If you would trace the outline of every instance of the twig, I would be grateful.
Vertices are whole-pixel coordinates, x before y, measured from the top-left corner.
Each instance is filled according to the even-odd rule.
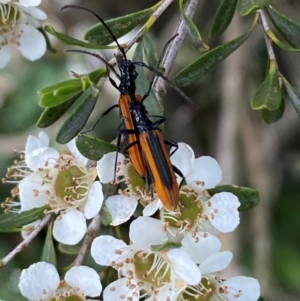
[[[2,268],[8,264],[14,257],[26,248],[29,244],[37,235],[49,222],[53,214],[54,213],[48,213],[37,225],[27,237],[13,250],[0,261],[0,268]]]
[[[164,56],[163,64],[165,71],[165,76],[168,76],[175,59],[184,40],[187,33],[187,30],[185,22],[182,18],[176,29],[174,34],[178,34],[177,38],[170,44]],[[166,84],[164,80],[158,77],[155,83],[154,82],[153,88],[157,97],[160,102],[166,93]],[[194,15],[199,2],[199,0],[191,0],[186,9],[186,14],[192,19]]]
[[[99,214],[99,212],[93,219],[88,227],[85,239],[81,248],[76,259],[75,258],[74,265],[76,266],[81,265],[86,255],[90,249],[91,244],[94,239],[96,236],[96,234],[99,229],[101,222],[101,218]]]
[[[269,56],[270,60],[272,60],[276,61],[276,59],[272,44],[272,43],[269,37],[268,36],[267,32],[270,31],[270,30],[265,13],[262,9],[258,9],[259,17],[259,18],[264,30],[264,35],[266,43],[267,49]]]

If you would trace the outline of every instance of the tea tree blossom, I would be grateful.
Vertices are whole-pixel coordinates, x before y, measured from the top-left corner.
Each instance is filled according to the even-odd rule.
[[[0,68],[6,67],[11,58],[11,48],[15,48],[19,50],[23,56],[29,60],[33,61],[38,59],[44,55],[46,50],[46,42],[44,36],[36,29],[40,26],[38,20],[43,20],[47,17],[44,12],[36,7],[41,3],[41,0],[22,0],[18,1],[0,0]]]
[[[76,148],[75,141],[71,141],[68,145],[70,151],[64,151],[60,154],[53,148],[49,146],[49,138],[45,132],[40,132],[39,137],[29,136],[26,144],[25,151],[20,153],[24,157],[9,169],[6,182],[16,183],[17,187],[13,191],[13,197],[19,196],[20,200],[16,202],[14,198],[8,198],[5,204],[8,210],[22,212],[47,205],[49,206],[48,212],[53,212],[59,214],[54,223],[53,232],[55,239],[65,244],[76,244],[82,239],[86,231],[86,220],[94,217],[100,210],[103,200],[103,194],[101,185],[99,181],[94,181],[96,176],[96,171],[94,167],[90,168],[87,167],[88,159],[82,156]],[[12,178],[17,180],[11,181]]]
[[[232,258],[232,253],[228,251],[218,252],[213,253],[202,262],[199,267],[202,277],[201,282],[195,286],[188,286],[182,293],[178,300],[199,300],[199,296],[201,296],[201,300],[214,301],[220,300],[221,301],[257,301],[260,295],[260,287],[258,281],[254,278],[242,276],[237,276],[226,280],[222,280],[219,274],[219,272],[225,269],[229,264]]]
[[[207,232],[216,235],[221,232],[225,233],[233,231],[239,223],[239,215],[238,208],[240,204],[237,197],[231,193],[227,192],[216,193],[212,197],[207,190],[215,187],[221,181],[222,173],[221,169],[216,160],[208,156],[204,156],[194,159],[194,154],[191,155],[190,149],[187,152],[187,145],[179,142],[179,148],[171,158],[172,163],[178,168],[184,170],[185,183],[180,190],[180,205],[177,211],[173,212],[165,210],[160,211],[161,220],[165,222],[167,231],[176,236],[185,234],[184,240],[190,240],[189,244],[196,243],[207,236]],[[186,168],[186,163],[182,165],[182,162],[193,162],[192,167]]]
[[[64,300],[68,299],[82,301],[88,300],[85,296],[94,297],[99,296],[102,290],[100,279],[96,271],[91,268],[84,266],[75,266],[65,273],[64,280],[60,280],[59,274],[53,265],[45,262],[39,262],[34,264],[33,264],[28,268],[23,270],[20,277],[19,288],[22,295],[32,301]]]
[[[139,217],[131,223],[129,235],[132,245],[127,245],[121,240],[105,235],[96,238],[93,242],[91,248],[91,252],[92,256],[98,264],[111,266],[119,271],[119,279],[109,284],[105,289],[103,294],[105,301],[130,300],[138,300],[143,297],[147,300],[175,300],[174,297],[180,293],[188,285],[193,285],[200,282],[201,277],[201,273],[198,267],[191,259],[188,253],[180,248],[161,248],[157,247],[169,240],[166,233],[162,228],[160,221],[149,217]]]

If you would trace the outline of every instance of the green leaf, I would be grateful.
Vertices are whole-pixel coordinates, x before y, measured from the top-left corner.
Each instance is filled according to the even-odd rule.
[[[240,207],[237,209],[240,211],[247,211],[253,208],[259,204],[260,200],[259,192],[254,189],[247,187],[227,185],[221,185],[212,189],[208,189],[209,194],[212,196],[217,193],[224,192],[229,192],[233,194],[238,198],[240,203],[241,203]]]
[[[274,110],[271,111],[266,109],[262,109],[262,116],[264,121],[268,124],[274,123],[280,120],[282,117],[284,113],[285,107],[285,102],[282,94],[282,98],[280,107],[278,109]]]
[[[40,28],[37,28],[40,33],[41,31],[41,33],[44,37],[46,42],[47,48],[48,51],[55,54],[57,52],[55,48],[52,47],[51,42],[43,27],[38,27]]]
[[[60,41],[68,45],[77,46],[89,49],[115,49],[116,47],[117,46],[112,46],[102,45],[84,42],[85,41],[78,40],[65,34],[57,32],[52,25],[48,24],[43,27],[46,32],[53,35]]]
[[[286,51],[295,52],[300,52],[300,49],[294,48],[287,45],[278,39],[274,33],[270,30],[269,30],[266,32],[270,39],[278,46],[282,49]]]
[[[78,93],[78,94],[66,101],[59,105],[55,107],[50,108],[46,108],[41,115],[36,124],[39,128],[44,128],[48,127],[57,121],[73,104],[79,97],[82,93]]]
[[[74,245],[67,245],[60,243],[58,245],[58,249],[61,253],[71,255],[78,255],[79,252],[81,247],[82,243],[81,243]]]
[[[216,13],[213,22],[210,32],[210,37],[215,37],[220,35],[226,30],[230,23],[233,17],[237,4],[237,0],[223,0]]]
[[[112,222],[112,218],[111,214],[104,203],[102,207],[101,208],[100,212],[101,220],[103,225],[106,226],[110,225]]]
[[[79,136],[76,140],[76,145],[81,154],[87,158],[94,161],[98,161],[99,160],[106,154],[117,150],[117,147],[114,145],[100,139],[95,138],[91,136],[83,135],[84,136]]]
[[[44,88],[38,91],[38,95],[40,96],[39,106],[40,105],[44,107],[49,108],[57,106],[63,103],[64,102],[69,100],[82,91],[82,83],[80,79],[74,79],[70,80],[64,81],[54,85]]]
[[[137,26],[143,22],[147,21],[148,18],[155,12],[157,8],[162,2],[162,1],[154,6],[144,10],[135,13],[105,21],[105,22],[115,36],[117,38],[121,37],[129,32]],[[111,43],[114,41],[110,34],[107,30],[102,23],[98,23],[86,32],[84,39],[94,44],[106,45]]]
[[[106,67],[102,67],[102,68],[96,70],[92,72],[87,75],[88,79],[95,85],[97,85],[99,80],[101,80],[99,79],[105,76],[106,78],[107,74],[107,70]]]
[[[283,78],[283,82],[288,95],[290,97],[293,107],[294,105],[295,110],[299,117],[300,117],[300,92],[295,89],[285,78]]]
[[[0,217],[0,232],[18,232],[22,230],[22,227],[42,218],[45,216],[45,210],[49,208],[48,206],[43,206],[45,207],[36,208],[26,211],[19,213],[13,213],[1,214]]]
[[[165,250],[176,249],[174,248],[179,248],[183,245],[180,243],[179,243],[172,241],[167,241],[159,245],[151,245],[151,250],[157,252]]]
[[[89,117],[93,110],[98,98],[98,91],[94,91],[90,88],[84,92],[79,98],[80,103],[76,109],[72,113],[64,123],[57,134],[56,141],[61,144],[65,144],[71,140],[82,130],[86,123]]]
[[[54,265],[55,266],[57,266],[57,259],[55,249],[53,242],[52,230],[53,226],[53,220],[52,220],[48,227],[45,242],[43,249],[42,255],[41,257],[41,261],[47,262]]]
[[[254,96],[251,101],[251,105],[252,109],[257,110],[265,109],[270,110],[276,110],[280,107],[282,100],[282,94],[278,76],[277,72],[276,61],[272,60],[270,62],[268,73],[265,79],[256,92]]]
[[[259,15],[256,15],[253,22],[251,26],[247,31],[237,38],[229,42],[215,48],[209,51],[204,54],[198,59],[182,70],[174,77],[174,82],[177,86],[181,87],[188,86],[192,84],[197,81],[210,72],[213,68],[227,57],[239,47],[242,45],[242,44],[248,37],[256,24]]]
[[[179,5],[182,16],[185,21],[187,27],[187,31],[193,45],[197,51],[207,51],[209,48],[209,46],[203,42],[202,38],[196,26],[191,18],[185,13],[184,8],[183,6],[185,1],[184,0],[180,0],[179,3]]]
[[[239,12],[242,16],[245,16],[251,13],[255,10],[267,7],[269,4],[270,6],[270,0],[238,0],[237,8]]]
[[[280,34],[285,38],[288,43],[294,47],[299,49],[300,47],[300,24],[288,18],[276,11],[273,7],[269,6],[266,10],[270,19]]]
[[[147,79],[144,72],[144,68],[140,66],[136,66],[136,69],[138,73],[138,76],[135,82],[136,84],[136,93],[142,96],[149,90],[150,81],[148,80]],[[150,115],[156,115],[160,116],[163,114],[162,109],[156,97],[154,92],[151,90],[149,96],[145,99],[144,104],[146,107]],[[143,41],[138,43],[137,44],[132,60],[132,61],[137,62],[142,62],[143,60]]]
[[[143,36],[143,46],[145,55],[149,66],[151,66],[156,67],[159,59],[158,55],[156,51],[153,43],[152,40],[149,35],[148,32],[145,32]],[[163,70],[158,70],[161,71]]]

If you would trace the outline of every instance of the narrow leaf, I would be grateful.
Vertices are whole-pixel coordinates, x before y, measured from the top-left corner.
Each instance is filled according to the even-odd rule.
[[[41,115],[36,124],[39,128],[44,128],[48,127],[54,123],[69,109],[82,93],[78,93],[78,94],[74,96],[60,105],[50,108],[46,108]]]
[[[296,112],[300,118],[300,92],[295,89],[285,78],[283,78],[283,82],[288,95],[289,96],[294,107]]]
[[[48,206],[43,206],[45,207],[36,208],[26,211],[19,213],[13,213],[1,214],[0,217],[0,232],[18,232],[22,230],[21,228],[26,225],[42,218],[45,216],[45,210],[48,209]]]
[[[105,226],[109,226],[112,222],[112,217],[110,213],[105,204],[105,202],[101,208],[100,213],[102,224]]]
[[[269,31],[268,29],[267,34],[272,41],[278,46],[282,49],[286,51],[295,52],[300,52],[300,49],[294,48],[290,46],[287,45],[278,39],[274,33],[270,30]]]
[[[282,94],[278,76],[276,66],[276,62],[273,60],[270,61],[269,70],[267,76],[264,81],[260,86],[251,101],[251,105],[252,109],[257,110],[265,109],[270,110],[276,110],[280,107],[282,100]]]
[[[119,38],[126,34],[143,22],[147,21],[148,18],[154,13],[157,8],[163,1],[161,1],[154,6],[144,10],[135,13],[105,21],[105,22],[110,29],[112,31],[116,38]],[[107,45],[113,42],[114,40],[103,25],[104,24],[100,23],[94,26],[85,33],[84,39],[88,41],[93,44]]]
[[[180,248],[182,245],[181,243],[172,241],[171,240],[167,240],[169,241],[166,241],[160,245],[151,245],[151,250],[154,251],[158,252],[166,250],[168,250],[176,248]]]
[[[149,35],[148,32],[145,32],[143,36],[143,46],[145,55],[149,66],[153,66],[154,67],[156,66],[159,59],[158,55],[153,44],[152,40]],[[160,71],[162,71],[161,69]]]
[[[192,84],[197,81],[210,72],[213,68],[227,57],[239,47],[242,45],[242,44],[248,37],[256,24],[259,15],[256,15],[252,25],[247,31],[237,38],[229,42],[215,48],[209,51],[204,54],[198,59],[182,70],[174,77],[174,82],[177,86],[181,87],[188,86]]]
[[[239,12],[242,16],[245,16],[251,13],[255,10],[267,7],[269,4],[270,6],[270,0],[238,0],[238,3],[237,8]]]
[[[288,43],[294,47],[299,49],[300,47],[300,24],[290,19],[276,11],[273,7],[269,6],[266,10],[270,19],[280,34],[285,38]]]
[[[223,0],[216,13],[213,22],[210,32],[210,37],[215,37],[220,35],[226,30],[230,23],[233,17],[237,4],[237,0]]]
[[[52,25],[49,24],[44,26],[44,30],[50,34],[54,35],[58,40],[68,45],[78,46],[81,47],[89,49],[114,49],[117,47],[115,46],[110,46],[97,44],[89,43],[79,40],[76,39],[65,34],[57,32]]]
[[[212,189],[208,189],[209,194],[212,196],[217,193],[224,192],[230,192],[237,196],[241,204],[239,208],[237,209],[240,211],[247,211],[253,208],[259,204],[260,200],[259,192],[254,189],[247,187],[227,185],[221,185]]]
[[[76,145],[81,154],[87,158],[91,160],[96,161],[100,160],[104,155],[111,152],[116,151],[117,147],[114,145],[107,142],[103,140],[92,137],[91,136],[83,135],[84,136],[79,136],[76,140]]]
[[[68,80],[61,82],[58,83],[41,89],[37,92],[39,96],[43,96],[49,94],[50,94],[54,95],[58,89],[68,86],[79,87],[81,86],[81,82],[80,79],[71,79],[69,80]]]
[[[54,245],[53,240],[52,232],[53,224],[53,220],[52,220],[48,227],[45,242],[43,249],[42,255],[41,257],[41,261],[47,262],[54,265],[55,266],[57,266],[57,259]]]
[[[285,102],[283,98],[282,98],[280,107],[278,109],[274,110],[271,111],[271,110],[262,109],[262,116],[264,121],[268,124],[274,123],[280,120],[282,117],[284,113],[285,107]]]
[[[82,130],[86,123],[89,117],[92,112],[97,101],[98,95],[98,91],[95,95],[91,88],[90,88],[82,94],[79,98],[80,103],[76,109],[74,110],[70,116],[64,123],[57,134],[56,141],[61,144],[65,144],[71,140]]]
[[[187,30],[190,38],[193,45],[197,51],[207,51],[209,48],[209,46],[203,42],[202,38],[198,29],[191,18],[185,13],[183,5],[184,1],[185,0],[180,0],[179,3],[180,10],[183,18],[186,24]]]
[[[144,68],[140,66],[136,66],[136,69],[138,73],[138,76],[136,80],[136,86],[137,94],[141,95],[142,96],[149,90],[150,84],[149,80],[147,80],[147,79],[144,72]],[[162,109],[156,97],[154,91],[153,93],[152,89],[148,97],[146,98],[144,103],[150,115],[162,115]],[[142,62],[143,60],[143,41],[138,43],[137,44],[132,60],[135,62]]]
[[[67,245],[60,243],[58,245],[58,249],[61,253],[71,255],[78,255],[79,252],[82,244],[80,243],[76,245]]]

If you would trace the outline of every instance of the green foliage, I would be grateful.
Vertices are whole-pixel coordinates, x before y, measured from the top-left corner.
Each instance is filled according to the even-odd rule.
[[[260,200],[259,192],[254,189],[247,187],[228,185],[220,185],[212,189],[208,189],[209,194],[212,196],[217,193],[224,192],[230,192],[237,196],[241,204],[238,210],[241,211],[247,211],[255,207],[259,204]]]
[[[79,104],[77,107],[67,119],[62,126],[59,131],[56,138],[57,142],[61,144],[64,144],[70,141],[79,134],[85,125],[89,117],[93,110],[98,98],[98,91],[97,91],[90,88],[81,94],[78,100]]]
[[[256,24],[258,15],[256,16],[253,23],[249,29],[240,36],[233,40],[215,48],[207,52],[198,59],[182,70],[174,77],[174,83],[180,87],[188,86],[194,83],[210,72],[213,68],[227,57],[239,47],[241,46],[244,41],[248,38],[253,29]]]
[[[98,161],[99,160],[106,154],[113,151],[116,151],[116,146],[107,142],[90,136],[84,135],[78,137],[76,141],[76,145],[78,149],[81,153],[83,155],[87,158],[94,161]]]
[[[271,6],[266,9],[266,10],[270,19],[278,31],[286,40],[288,42],[294,47],[299,49],[300,47],[300,24],[286,17],[278,12],[272,7]]]
[[[278,76],[277,72],[277,68],[276,61],[271,60],[269,66],[268,73],[264,81],[260,86],[254,96],[251,102],[251,108],[257,110],[266,109],[271,111],[279,109],[281,105],[282,101],[282,94]]]
[[[211,27],[210,34],[211,37],[215,37],[220,35],[226,30],[230,23],[234,15],[238,0],[223,0],[218,9],[214,17],[213,23]]]
[[[23,226],[27,225],[44,217],[45,216],[45,212],[48,208],[48,206],[43,206],[45,207],[36,208],[26,211],[19,213],[13,213],[1,214],[0,217],[0,232],[19,232],[21,231]]]
[[[41,259],[41,261],[47,262],[54,265],[55,266],[57,266],[57,258],[55,249],[53,241],[52,233],[53,223],[53,219],[48,227],[47,232],[47,233],[43,249]]]
[[[283,80],[284,86],[287,92],[288,96],[289,96],[293,106],[299,117],[300,117],[300,92],[295,89],[284,77]]]
[[[237,8],[239,12],[242,16],[245,16],[253,12],[258,9],[261,9],[266,7],[270,4],[270,0],[238,0],[238,3]]]
[[[187,28],[188,33],[192,43],[196,50],[201,51],[207,51],[209,48],[209,46],[203,42],[202,38],[199,31],[193,21],[185,12],[183,4],[184,4],[184,0],[179,0],[179,4],[180,10],[182,17],[185,21]]]
[[[173,241],[165,241],[163,244],[159,245],[152,245],[151,248],[152,251],[158,251],[167,250],[175,248],[179,248],[181,247],[181,243],[177,243]]]
[[[105,22],[117,39],[126,34],[140,24],[146,21],[154,12],[161,3],[159,1],[156,5],[147,9],[139,11],[138,12],[105,21]],[[113,42],[113,38],[101,22],[87,31],[84,37],[89,43],[94,43],[100,45],[106,45]]]

